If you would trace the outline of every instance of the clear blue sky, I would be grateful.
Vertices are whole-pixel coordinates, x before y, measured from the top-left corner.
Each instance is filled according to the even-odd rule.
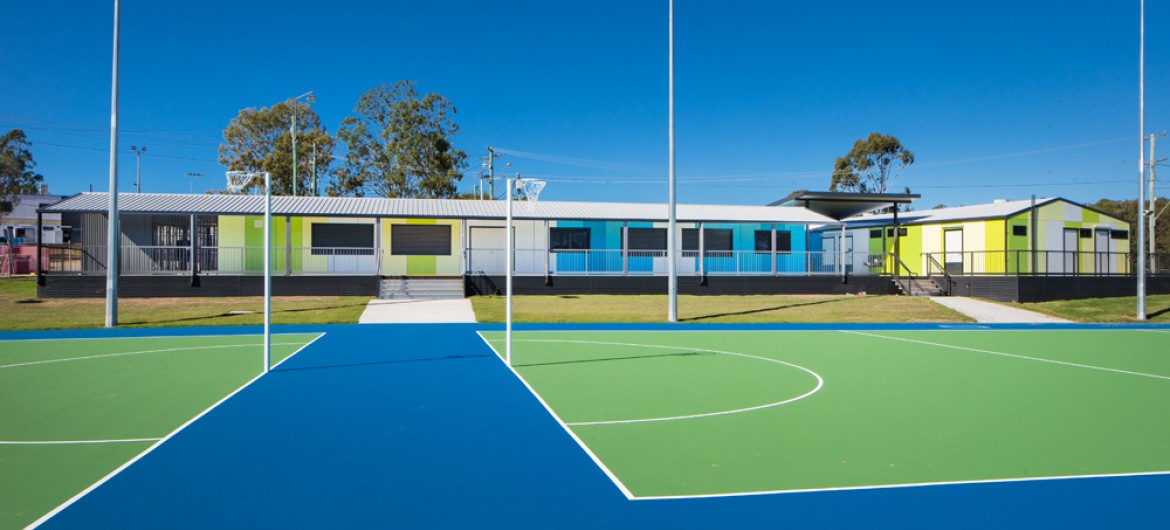
[[[676,117],[679,200],[686,203],[764,204],[798,189],[827,190],[834,159],[872,130],[896,135],[919,160],[894,183],[924,195],[918,209],[1041,195],[1084,201],[1137,197],[1139,1],[808,2],[676,0]],[[545,199],[665,202],[667,166],[667,1],[357,1],[311,2],[245,1],[155,2],[122,1],[120,190],[132,192],[136,166],[130,145],[148,146],[142,161],[143,189],[150,192],[187,192],[186,171],[205,174],[194,190],[223,187],[223,168],[216,161],[222,130],[241,108],[266,106],[313,89],[318,98],[313,107],[333,133],[361,94],[378,83],[409,79],[454,101],[461,130],[454,140],[476,167],[488,144],[507,152],[508,171],[549,180]],[[0,42],[0,129],[25,128],[38,166],[53,192],[107,191],[113,1],[74,0],[61,2],[6,2]],[[1146,83],[1147,133],[1170,127],[1170,2],[1151,0],[1147,6]],[[459,187],[468,191],[476,181],[473,170]]]

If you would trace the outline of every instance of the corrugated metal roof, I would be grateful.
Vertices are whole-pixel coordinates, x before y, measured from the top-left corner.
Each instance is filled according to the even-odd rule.
[[[272,197],[273,215],[344,217],[503,219],[507,214],[505,201],[326,197],[283,197]],[[165,194],[119,194],[119,211],[125,213],[259,215],[263,213],[263,196]],[[521,201],[514,204],[513,217],[520,219],[666,221],[669,212],[666,204],[640,203],[569,202],[541,201],[533,206]],[[748,222],[804,224],[837,224],[833,219],[801,207],[787,207],[679,204],[677,208],[677,220],[687,222]],[[85,212],[104,212],[108,210],[108,193],[83,193],[41,210],[48,213]]]
[[[1029,200],[998,202],[986,204],[899,213],[899,223],[904,225],[933,223],[964,220],[1004,218],[1028,210],[1031,206],[1033,201]],[[879,215],[864,215],[847,219],[847,223],[851,226],[860,226],[877,225],[892,220],[893,214],[881,214]],[[1065,199],[1054,198],[1036,199],[1036,205],[1041,206],[1050,202]]]

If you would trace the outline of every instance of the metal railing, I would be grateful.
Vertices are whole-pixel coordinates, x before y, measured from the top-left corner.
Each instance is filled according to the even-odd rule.
[[[975,251],[940,253],[923,253],[921,263],[906,263],[893,254],[858,252],[808,251],[782,252],[756,251],[706,251],[701,257],[699,251],[679,251],[676,262],[678,273],[685,276],[833,276],[945,276],[949,285],[953,276],[1077,275],[1132,275],[1134,270],[1133,254],[1116,252],[1006,251]],[[260,275],[263,270],[263,249],[259,247],[198,247],[193,250],[186,246],[124,246],[120,258],[120,274],[130,276],[199,274],[210,275]],[[517,249],[513,258],[517,275],[607,276],[664,276],[669,268],[665,250],[632,250],[610,249],[570,250]],[[358,275],[405,274],[403,256],[391,255],[387,248],[317,247],[275,248],[271,252],[274,275]],[[45,245],[40,267],[51,274],[105,275],[106,246]],[[505,270],[505,249],[468,249],[464,257],[465,273],[501,275]],[[27,256],[0,253],[0,274],[14,272],[27,262]],[[1149,274],[1170,274],[1170,254],[1149,254]]]
[[[1093,276],[1132,275],[1134,270],[1133,263],[1133,254],[1121,252],[1032,251],[1024,250],[1009,251],[974,251],[935,253],[923,253],[924,262],[928,263],[932,260],[941,264],[943,270],[953,276],[1006,276],[1029,275],[1062,276]]]
[[[950,296],[952,291],[952,286],[955,282],[951,275],[941,263],[932,255],[926,255],[927,261],[927,277],[942,275],[944,284],[941,287],[945,296]]]

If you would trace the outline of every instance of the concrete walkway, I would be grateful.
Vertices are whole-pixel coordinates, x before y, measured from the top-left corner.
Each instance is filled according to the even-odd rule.
[[[470,301],[466,299],[377,299],[370,301],[359,319],[359,323],[472,323],[476,322]]]
[[[1067,323],[1071,321],[1034,312],[966,297],[951,296],[949,297],[930,297],[930,300],[970,317],[981,323]]]

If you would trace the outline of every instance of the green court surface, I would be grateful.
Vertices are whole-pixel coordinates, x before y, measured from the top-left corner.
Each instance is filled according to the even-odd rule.
[[[874,330],[836,331],[527,331],[514,333],[513,369],[630,499],[703,496],[1170,472],[1170,427],[1164,406],[1170,402],[1170,332],[1163,330],[1111,329],[1056,330]],[[497,352],[503,352],[503,333],[482,333]]]
[[[0,528],[19,528],[33,522],[132,459],[259,375],[264,370],[260,335],[232,335],[0,341]],[[272,363],[278,363],[317,338],[320,333],[272,335]]]

